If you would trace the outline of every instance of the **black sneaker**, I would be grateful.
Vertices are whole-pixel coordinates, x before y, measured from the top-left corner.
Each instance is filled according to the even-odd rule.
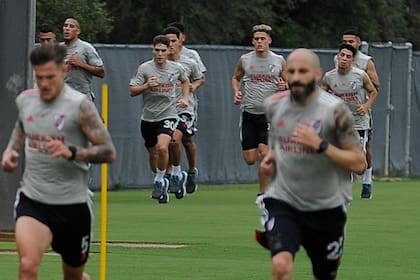
[[[196,184],[197,173],[198,175],[198,170],[196,167],[194,172],[188,172],[187,177],[186,188],[186,192],[190,194],[195,192],[197,190],[198,186],[197,182]]]
[[[361,198],[364,199],[371,199],[372,197],[372,184],[363,184],[362,187],[361,194]]]

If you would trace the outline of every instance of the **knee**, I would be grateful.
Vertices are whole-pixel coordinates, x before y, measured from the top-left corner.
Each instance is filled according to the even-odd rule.
[[[195,148],[195,143],[191,140],[193,139],[188,138],[187,139],[183,139],[183,144],[185,148],[190,149],[195,149],[196,147]]]
[[[273,257],[272,260],[272,269],[273,279],[291,279],[291,278],[293,271],[293,259],[290,255],[289,253],[283,252],[285,253],[280,253]]]
[[[163,155],[164,154],[168,154],[168,151],[169,145],[167,145],[157,144],[156,148],[157,156]]]
[[[22,275],[24,275],[31,279],[36,277],[39,269],[41,259],[27,256],[21,256],[20,259],[19,268],[21,276]]]

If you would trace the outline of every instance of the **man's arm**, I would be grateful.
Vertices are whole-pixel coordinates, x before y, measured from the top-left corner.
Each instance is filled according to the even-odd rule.
[[[367,113],[367,112],[372,106],[377,97],[378,93],[367,73],[364,73],[363,78],[363,86],[364,88],[367,92],[369,97],[367,101],[363,104],[362,104],[357,108],[357,112],[359,115],[363,115]]]
[[[79,121],[81,128],[91,143],[90,147],[75,147],[75,151],[73,151],[60,140],[49,138],[44,148],[50,153],[52,158],[62,157],[70,159],[94,163],[112,163],[116,158],[116,151],[108,131],[105,127],[93,103],[90,100],[86,99],[81,102],[79,116]]]
[[[361,174],[365,171],[367,164],[361,147],[359,138],[356,131],[354,129],[354,121],[348,108],[345,104],[341,104],[335,109],[334,117],[336,129],[335,130],[340,147],[329,144],[323,154],[338,165],[350,171]],[[319,150],[322,139],[310,124],[299,124],[294,128],[292,139],[297,142],[309,146],[315,150]]]
[[[375,66],[372,60],[369,60],[368,64],[367,65],[366,73],[367,73],[377,91],[379,91],[380,85],[378,74],[377,74]]]
[[[112,163],[116,158],[116,151],[109,133],[105,127],[99,115],[97,109],[93,106],[95,105],[86,98],[81,104],[79,115],[79,119],[81,128],[88,138],[92,145],[87,148],[78,148],[75,159],[95,163]]]
[[[93,75],[97,77],[104,78],[105,74],[104,68],[102,64],[102,66],[98,66],[87,64],[89,63],[84,62],[78,58],[77,54],[73,54],[70,58],[68,62],[70,63],[70,65],[78,67],[83,69]]]
[[[187,78],[181,85],[182,93],[183,98],[179,101],[182,108],[183,107],[188,107],[189,101],[190,84]]]
[[[328,83],[327,78],[324,76],[322,80],[322,83],[321,88],[326,91],[330,93],[332,93],[333,92],[330,87]]]
[[[129,89],[130,95],[131,96],[136,96],[143,93],[148,90],[149,90],[153,87],[158,86],[157,77],[153,76],[151,76],[147,81],[145,84],[139,85],[130,85]]]
[[[2,167],[4,171],[10,172],[16,169],[16,168],[18,164],[19,150],[23,147],[25,138],[25,136],[22,124],[20,121],[16,121],[16,123],[11,135],[8,145],[6,149],[3,153],[2,160]]]
[[[235,69],[235,71],[232,78],[232,87],[234,95],[234,104],[238,105],[241,101],[242,95],[240,91],[240,82],[244,75],[245,74],[242,65],[242,59],[239,59]]]

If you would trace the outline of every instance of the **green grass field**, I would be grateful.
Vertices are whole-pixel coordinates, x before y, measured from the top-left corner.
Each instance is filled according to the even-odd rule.
[[[239,185],[205,186],[201,185],[197,193],[178,200],[171,196],[170,204],[160,205],[150,198],[150,190],[132,190],[109,192],[108,219],[108,241],[172,243],[188,245],[180,249],[108,247],[107,264],[107,279],[117,280],[128,279],[192,279],[197,280],[230,279],[271,279],[269,253],[257,245],[253,238],[254,229],[259,227],[259,211],[254,203],[257,185]],[[361,200],[359,196],[360,184],[354,185],[354,200],[349,209],[347,232],[343,258],[338,279],[407,280],[420,280],[420,222],[419,213],[420,181],[411,180],[399,182],[375,182],[373,200]],[[14,250],[14,243],[0,243],[0,279],[16,279],[17,267],[17,256],[4,253]],[[47,255],[43,260],[41,268],[40,279],[61,279],[60,257]],[[295,275],[294,279],[313,279],[309,263],[305,253],[301,249],[296,258]],[[87,266],[87,270],[93,279],[99,279],[99,245],[92,245],[92,253]],[[100,193],[95,193],[95,213],[94,240],[98,241],[100,237]]]

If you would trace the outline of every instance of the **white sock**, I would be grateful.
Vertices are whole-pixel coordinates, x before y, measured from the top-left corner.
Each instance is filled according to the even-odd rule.
[[[372,184],[372,167],[371,167],[367,169],[366,169],[363,175],[363,184]]]
[[[178,166],[172,165],[172,174],[173,176],[177,176],[180,177],[181,175],[181,167],[179,164]]]
[[[155,182],[158,181],[162,182],[164,180],[164,176],[166,172],[166,169],[163,170],[157,169],[156,175],[154,180]]]

